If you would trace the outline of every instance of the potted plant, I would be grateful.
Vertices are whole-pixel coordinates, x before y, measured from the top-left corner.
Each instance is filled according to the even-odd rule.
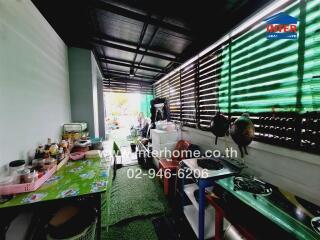
[[[137,138],[134,138],[130,144],[131,150],[133,153],[136,152],[137,140]]]

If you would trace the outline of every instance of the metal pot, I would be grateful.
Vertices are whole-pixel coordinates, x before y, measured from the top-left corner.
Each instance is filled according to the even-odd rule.
[[[245,154],[249,155],[248,154],[246,147],[247,146],[251,143],[254,137],[255,130],[253,122],[250,120],[249,115],[248,113],[245,113],[236,120],[235,121],[231,127],[230,132],[231,136],[234,141],[238,146],[241,153],[241,157],[244,157],[243,150],[244,149]]]
[[[210,123],[210,129],[212,133],[216,136],[215,142],[216,146],[217,144],[218,137],[223,137],[228,134],[229,124],[228,120],[222,113],[218,112],[217,112],[215,116],[213,118]]]

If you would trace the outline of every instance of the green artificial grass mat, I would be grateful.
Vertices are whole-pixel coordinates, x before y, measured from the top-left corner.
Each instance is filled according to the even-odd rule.
[[[152,179],[148,176],[142,174],[148,172],[146,170],[142,170],[139,166],[132,166],[128,167],[124,167],[118,170],[111,190],[110,205],[110,212],[108,222],[109,226],[131,218],[166,213],[168,210],[168,204],[163,193],[162,187],[157,179]],[[133,169],[135,172],[141,169],[142,173],[138,178],[128,178],[127,173],[128,169]]]
[[[158,238],[153,225],[151,218],[138,218],[136,219],[132,219],[129,221],[123,221],[110,227],[109,228],[108,233],[107,231],[103,229],[102,232],[102,239],[111,240],[133,240],[137,239],[142,240],[157,240]]]
[[[168,203],[163,193],[163,188],[157,179],[152,179],[143,174],[148,172],[146,170],[142,170],[139,166],[131,166],[118,169],[117,172],[116,177],[110,190],[110,194],[106,193],[102,202],[102,239],[115,240],[132,240],[136,239],[145,240],[157,240],[158,238],[153,225],[152,220],[155,217],[167,214],[170,211]],[[139,178],[128,178],[127,173],[128,169],[135,171],[141,170],[142,173]]]

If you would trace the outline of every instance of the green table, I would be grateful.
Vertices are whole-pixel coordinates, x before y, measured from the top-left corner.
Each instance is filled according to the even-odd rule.
[[[0,211],[5,210],[9,210],[13,208],[34,206],[35,204],[52,203],[56,201],[67,200],[74,198],[94,197],[98,206],[98,229],[97,233],[99,239],[100,237],[101,215],[101,195],[110,189],[112,180],[110,176],[111,174],[110,160],[103,158],[96,159],[88,159],[77,161],[70,161],[50,178],[37,190],[33,192],[20,194],[16,195],[10,200],[4,203],[0,204]]]

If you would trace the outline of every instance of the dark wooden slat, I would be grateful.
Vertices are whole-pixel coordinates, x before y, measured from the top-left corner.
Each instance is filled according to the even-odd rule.
[[[162,21],[158,19],[154,18],[149,18],[148,16],[132,11],[113,5],[103,1],[97,1],[97,0],[92,3],[93,7],[119,15],[132,19],[143,22],[147,22],[152,25],[156,26],[173,31],[174,32],[182,34],[186,36],[192,36],[192,34],[190,30]]]
[[[93,39],[92,42],[94,44],[101,45],[103,46],[121,50],[123,51],[135,53],[148,56],[153,57],[160,59],[166,60],[170,62],[175,62],[180,63],[174,58],[170,57],[154,53],[132,48],[117,44],[112,43],[98,39]]]
[[[146,67],[135,65],[124,63],[113,61],[111,60],[101,59],[99,60],[108,64],[122,66],[130,68],[133,67],[135,69],[139,69],[147,71],[155,72],[157,73],[164,74],[166,73],[162,70]]]

